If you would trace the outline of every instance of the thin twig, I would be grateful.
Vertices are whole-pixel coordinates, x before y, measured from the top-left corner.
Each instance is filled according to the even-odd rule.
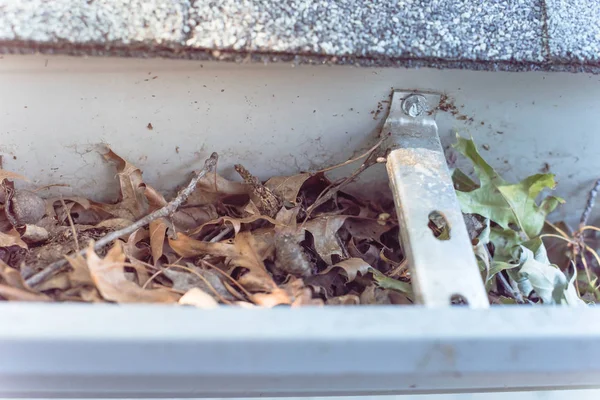
[[[383,137],[372,147],[370,149],[354,158],[348,160],[342,163],[329,167],[317,171],[317,173],[322,173],[330,171],[344,166],[355,162],[365,157],[370,155],[374,150],[376,150],[387,137]]]
[[[587,201],[586,206],[581,216],[580,223],[580,227],[587,225],[588,220],[595,203],[596,197],[600,188],[600,178],[595,183],[593,187],[589,192]]]
[[[213,243],[218,242],[222,239],[228,234],[233,231],[233,228],[229,226],[225,226],[225,229],[219,233],[209,240],[209,242]]]
[[[68,210],[65,202],[63,198],[61,196],[60,200],[62,204],[68,219],[72,233],[75,243],[77,251],[80,251],[80,247],[75,226],[69,210]]]
[[[335,184],[331,185],[322,192],[311,206],[307,209],[304,221],[308,220],[312,212],[318,207],[322,205],[334,197],[334,195],[340,191],[344,187],[355,179],[359,175],[371,166],[377,163],[376,157],[374,155],[376,151],[383,141],[381,139],[375,146],[370,149],[365,160],[351,175],[347,177],[340,183],[336,185]]]
[[[107,245],[123,236],[129,235],[138,229],[147,225],[152,221],[161,218],[171,216],[188,198],[192,194],[200,180],[215,167],[218,157],[217,153],[214,153],[205,161],[204,166],[191,180],[187,186],[182,190],[178,194],[175,198],[163,207],[147,215],[136,222],[122,229],[108,233],[96,242],[93,250],[98,251]],[[41,283],[62,269],[68,262],[63,258],[48,265],[40,271],[26,280],[26,284],[33,287]],[[82,249],[78,254],[85,256],[88,249]]]

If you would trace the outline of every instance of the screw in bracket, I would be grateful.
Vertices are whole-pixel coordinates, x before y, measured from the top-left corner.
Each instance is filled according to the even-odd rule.
[[[423,95],[417,94],[411,94],[403,100],[401,106],[402,110],[405,114],[414,118],[419,116],[428,111],[429,107],[427,99]]]

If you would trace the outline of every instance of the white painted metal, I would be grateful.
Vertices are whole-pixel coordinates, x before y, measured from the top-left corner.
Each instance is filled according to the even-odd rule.
[[[417,302],[428,307],[450,307],[452,298],[458,296],[472,308],[489,308],[489,302],[456,194],[439,139],[434,110],[440,101],[440,94],[413,94],[409,92],[393,91],[389,113],[382,131],[382,135],[390,135],[383,146],[392,149],[387,156],[386,166],[400,224],[400,238],[410,269]],[[436,238],[429,226],[432,213],[439,215],[449,236],[443,240]],[[430,110],[428,103],[433,105]]]
[[[42,56],[5,56],[0,61],[0,151],[4,156],[4,167],[27,175],[37,184],[68,183],[73,189],[58,189],[63,193],[74,192],[97,196],[97,188],[110,186],[106,197],[116,194],[114,172],[92,148],[97,142],[105,142],[143,169],[149,182],[160,188],[171,188],[184,183],[191,168],[198,168],[211,151],[219,151],[221,170],[233,176],[231,166],[238,161],[262,177],[318,168],[345,160],[371,143],[385,117],[385,111],[374,116],[379,102],[387,100],[392,88],[410,88],[445,92],[453,98],[461,114],[474,118],[473,122],[458,120],[448,113],[439,113],[437,121],[442,142],[447,145],[454,141],[454,130],[473,136],[479,144],[490,146],[483,154],[511,181],[538,171],[547,163],[559,179],[558,194],[568,201],[553,217],[576,222],[585,202],[587,191],[598,176],[597,152],[600,142],[600,76],[558,73],[515,73],[422,69],[377,69],[341,67],[206,63],[174,60],[102,58],[77,58]],[[362,186],[372,192],[387,187],[385,170],[382,166],[363,176]]]
[[[424,310],[420,307],[371,307],[253,310],[228,308],[207,311],[170,306],[128,306],[59,304],[43,305],[0,303],[0,396],[61,397],[195,397],[292,395],[343,395],[498,390],[600,388],[600,310],[593,308],[557,308],[509,307],[481,310],[462,308]]]

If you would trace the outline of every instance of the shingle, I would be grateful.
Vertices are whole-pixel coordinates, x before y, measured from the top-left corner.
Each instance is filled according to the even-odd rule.
[[[547,4],[549,43],[551,58],[558,61],[600,61],[600,0],[546,0]]]

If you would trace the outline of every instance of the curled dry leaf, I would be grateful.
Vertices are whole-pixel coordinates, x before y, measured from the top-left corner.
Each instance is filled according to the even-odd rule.
[[[199,180],[197,188],[187,200],[187,206],[199,206],[213,204],[217,203],[222,198],[226,196],[248,195],[250,189],[248,184],[228,180],[215,173],[210,173]]]
[[[286,305],[291,303],[291,300],[288,294],[283,290],[279,288],[274,290],[270,293],[257,293],[252,295],[251,300],[256,304],[260,306],[270,308],[274,307],[278,305]]]
[[[121,303],[148,302],[149,303],[172,303],[177,301],[180,296],[163,289],[143,289],[135,283],[130,281],[126,278],[124,269],[125,257],[121,242],[117,241],[113,247],[108,251],[105,258],[101,258],[93,251],[93,244],[90,244],[87,253],[87,263],[90,273],[95,284],[101,294],[106,300]]]
[[[173,289],[184,292],[191,290],[193,288],[197,288],[213,297],[219,297],[229,301],[235,301],[236,297],[230,293],[218,274],[209,270],[205,270],[198,268],[193,265],[188,263],[188,268],[196,272],[198,275],[187,271],[178,269],[173,266],[166,268],[162,272],[173,284]],[[215,291],[219,295],[215,296]]]
[[[235,234],[239,233],[242,227],[242,224],[248,224],[260,220],[264,220],[276,225],[279,223],[275,220],[267,216],[258,214],[257,215],[253,215],[243,218],[221,217],[203,224],[199,227],[190,233],[190,235],[194,235],[202,231],[203,228],[210,225],[220,225],[224,223],[230,223],[234,229]]]
[[[19,271],[0,261],[0,297],[9,300],[25,301],[42,302],[51,301],[50,297],[36,292],[27,286],[23,280]]]
[[[324,270],[321,274],[326,274],[335,268],[341,268],[344,272],[348,279],[348,282],[354,281],[358,274],[363,275],[367,274],[370,271],[374,269],[363,260],[359,258],[350,258],[331,266]]]
[[[20,235],[16,229],[12,228],[8,233],[0,232],[0,247],[18,246],[22,248],[27,249],[28,245],[22,240]]]
[[[355,305],[359,305],[360,303],[360,298],[356,295],[352,294],[348,294],[329,299],[326,303],[329,305],[340,305],[344,306]]]
[[[165,235],[168,227],[165,218],[160,218],[150,222],[149,227],[150,243],[152,258],[155,265],[157,264],[159,259],[163,253],[163,247],[165,239]]]
[[[146,187],[143,181],[141,170],[119,156],[110,149],[102,156],[108,161],[115,163],[120,184],[120,197],[117,204],[108,204],[102,205],[103,209],[115,216],[132,220],[137,220],[149,212],[149,202],[145,195]]]
[[[178,303],[182,305],[191,305],[203,309],[212,309],[220,307],[216,300],[211,296],[205,292],[200,289],[196,288],[191,288],[179,299]]]
[[[277,286],[267,271],[263,261],[273,250],[264,242],[255,240],[255,236],[248,232],[242,232],[236,236],[234,240],[229,240],[225,242],[212,243],[195,240],[179,232],[177,239],[173,239],[169,238],[169,244],[177,254],[183,257],[192,257],[205,254],[218,257],[226,257],[233,266],[247,268],[250,272],[244,275],[249,275],[257,281],[262,283],[262,288],[266,291],[271,291],[276,290]]]
[[[17,173],[16,173],[2,169],[0,169],[0,183],[1,183],[5,180],[21,180],[28,181],[30,180],[26,177]]]
[[[299,175],[287,176],[278,176],[270,178],[264,185],[271,190],[275,194],[285,201],[291,204],[295,204],[300,190],[302,186],[312,175],[308,173],[297,174]]]
[[[347,216],[327,216],[325,217],[318,217],[309,221],[304,224],[304,228],[312,234],[314,238],[314,246],[319,255],[327,264],[332,265],[332,256],[335,255],[342,257],[344,253],[339,243],[337,233],[347,219]]]

